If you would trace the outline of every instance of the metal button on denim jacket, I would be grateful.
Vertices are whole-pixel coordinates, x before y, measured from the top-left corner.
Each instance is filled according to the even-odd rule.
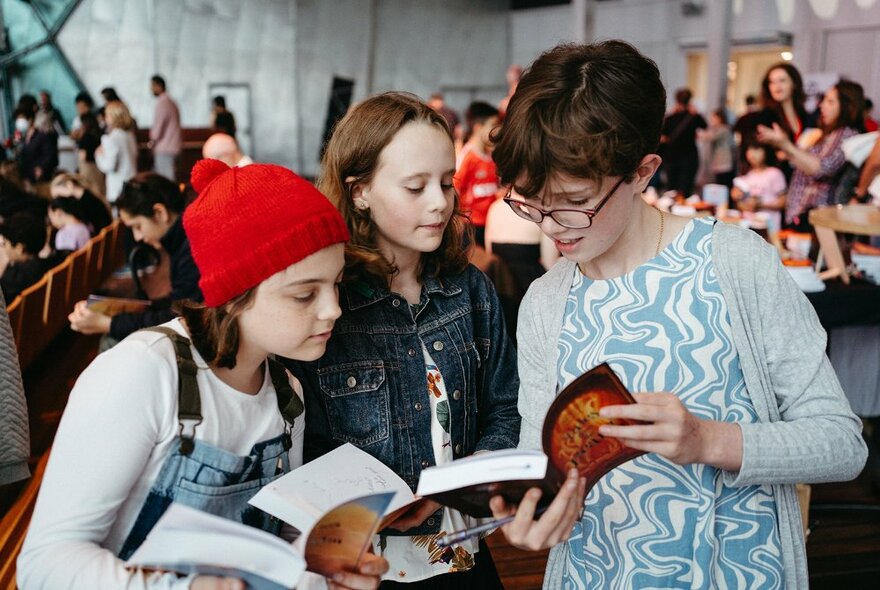
[[[449,397],[451,415],[451,439],[456,459],[478,451],[516,447],[521,422],[516,405],[519,384],[515,350],[508,336],[497,294],[485,275],[471,265],[462,274],[425,279],[420,304],[414,309],[399,295],[365,283],[348,284],[339,290],[342,310],[323,358],[311,363],[287,361],[286,365],[299,377],[305,390],[306,410],[305,461],[315,458],[349,441],[393,468],[414,490],[422,469],[435,464],[431,435],[431,412],[422,344],[426,347],[442,374]],[[440,519],[436,517],[406,534],[425,534],[438,531]]]

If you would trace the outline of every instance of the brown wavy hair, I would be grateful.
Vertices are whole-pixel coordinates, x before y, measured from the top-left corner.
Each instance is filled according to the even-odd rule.
[[[257,287],[253,287],[218,307],[208,307],[203,304],[188,300],[175,303],[174,309],[183,318],[192,343],[206,362],[212,366],[231,369],[235,367],[240,340],[240,330],[238,318],[242,313],[253,305]]]
[[[427,123],[441,129],[452,143],[452,134],[445,119],[412,93],[388,92],[368,98],[354,106],[336,125],[324,153],[317,188],[333,202],[345,220],[351,236],[346,248],[345,280],[370,280],[388,288],[392,277],[399,269],[379,251],[376,228],[368,212],[355,209],[352,199],[352,188],[358,184],[365,185],[371,182],[379,165],[381,153],[403,126],[411,122]],[[462,273],[468,263],[468,251],[464,246],[471,227],[460,210],[459,199],[456,193],[453,213],[445,230],[440,247],[433,252],[422,255],[419,273],[434,276]]]
[[[865,131],[863,114],[864,108],[864,94],[863,87],[858,83],[845,79],[841,79],[838,83],[833,86],[838,90],[839,108],[839,114],[836,120],[831,125],[827,125],[823,120],[822,124],[823,132],[828,133],[842,127],[849,127],[863,133]]]
[[[517,191],[527,197],[539,196],[554,173],[561,173],[598,182],[605,176],[618,176],[630,181],[643,156],[657,151],[665,109],[666,95],[656,63],[624,41],[612,40],[589,45],[563,44],[542,54],[522,77],[509,103],[503,127],[493,132],[495,147],[493,155],[502,184],[511,185],[518,180]]]

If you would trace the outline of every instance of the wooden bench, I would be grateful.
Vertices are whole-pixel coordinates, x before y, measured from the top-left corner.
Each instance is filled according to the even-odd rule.
[[[49,456],[49,449],[40,458],[32,476],[15,503],[0,522],[0,590],[16,590],[16,561],[24,541]]]

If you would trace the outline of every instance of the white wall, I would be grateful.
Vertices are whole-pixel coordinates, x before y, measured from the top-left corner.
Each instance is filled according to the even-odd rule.
[[[781,32],[793,38],[794,63],[804,72],[832,70],[840,72],[863,84],[868,95],[880,100],[880,7],[880,0],[733,0],[732,42],[734,46],[779,44]],[[620,38],[630,42],[657,62],[668,91],[687,84],[687,52],[707,48],[709,30],[708,3],[722,0],[700,0],[705,9],[699,16],[683,16],[680,0],[615,0],[592,3],[593,17],[588,33],[590,39]],[[542,52],[560,41],[574,38],[574,5],[510,12],[512,60],[527,65]]]
[[[210,83],[245,83],[251,86],[255,159],[283,164],[307,175],[315,175],[333,75],[355,79],[355,100],[368,93],[368,65],[373,54],[373,91],[407,90],[424,97],[437,90],[450,89],[452,107],[462,109],[472,97],[496,100],[504,94],[508,57],[507,0],[371,0],[84,0],[63,30],[58,40],[91,93],[100,103],[99,90],[105,86],[114,86],[144,128],[152,124],[154,100],[149,91],[149,77],[157,72],[165,77],[170,95],[179,103],[184,127],[206,126],[210,116]],[[370,53],[371,25],[374,9],[376,20],[375,42]]]
[[[355,100],[364,97],[369,90],[407,90],[426,97],[435,90],[444,90],[452,107],[461,110],[475,97],[495,102],[505,91],[504,73],[510,62],[526,65],[555,44],[581,37],[575,4],[539,9],[510,11],[507,0],[133,0],[84,0],[60,34],[60,43],[94,97],[103,86],[115,86],[143,127],[152,124],[154,100],[149,91],[149,76],[158,72],[167,78],[169,93],[179,102],[185,127],[208,124],[210,83],[246,83],[251,86],[256,159],[288,165],[305,174],[315,174],[332,77],[336,75],[355,79]],[[880,1],[876,0],[734,0],[733,44],[771,42],[782,31],[793,35],[795,63],[805,72],[837,69],[864,84],[868,95],[880,100]],[[586,0],[591,16],[587,39],[624,38],[656,60],[668,90],[687,84],[686,53],[707,47],[708,7],[697,17],[683,17],[680,0]],[[835,8],[831,19],[818,15],[812,5]]]

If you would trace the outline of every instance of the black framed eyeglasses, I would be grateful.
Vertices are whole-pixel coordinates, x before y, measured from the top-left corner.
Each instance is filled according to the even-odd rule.
[[[621,177],[595,207],[590,209],[562,209],[544,210],[539,207],[511,197],[512,187],[508,189],[507,195],[503,199],[517,215],[525,219],[540,224],[548,216],[560,226],[571,229],[585,229],[591,227],[593,219],[605,204],[624,182],[625,177]]]

